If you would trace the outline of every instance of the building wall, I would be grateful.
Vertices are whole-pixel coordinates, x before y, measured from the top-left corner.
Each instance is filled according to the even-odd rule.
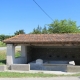
[[[69,48],[66,48],[62,47],[64,48],[60,48],[56,47],[58,48],[52,47],[35,47],[31,48],[31,54],[30,52],[31,58],[31,60],[41,59],[46,60],[75,60],[76,64],[80,64],[80,48],[71,48],[73,47]]]
[[[26,64],[27,62],[27,58],[25,57],[18,57],[20,58],[15,58],[14,60],[14,64]]]

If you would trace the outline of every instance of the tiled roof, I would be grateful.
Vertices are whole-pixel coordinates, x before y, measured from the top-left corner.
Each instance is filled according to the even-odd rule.
[[[58,42],[56,43],[61,42],[80,42],[80,34],[78,33],[72,33],[74,34],[69,33],[67,34],[21,34],[7,39],[2,42],[9,43],[55,43]]]

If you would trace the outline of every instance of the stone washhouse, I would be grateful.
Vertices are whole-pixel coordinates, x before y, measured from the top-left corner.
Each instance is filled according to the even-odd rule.
[[[79,73],[80,69],[80,34],[78,33],[67,33],[69,34],[65,33],[67,34],[20,34],[13,37],[7,39],[2,42],[5,42],[7,45],[7,51],[6,64],[9,69],[14,70],[25,70],[23,71],[35,70],[52,71],[65,71],[74,72],[78,71]],[[17,58],[15,58],[15,47],[18,45],[22,46],[21,47],[21,56]]]

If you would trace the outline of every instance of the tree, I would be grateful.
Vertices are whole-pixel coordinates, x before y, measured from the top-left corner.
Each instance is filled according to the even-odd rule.
[[[35,27],[31,33],[32,34],[45,34],[58,33],[80,33],[80,26],[77,26],[76,21],[68,20],[64,19],[66,20],[59,20],[61,21],[57,20],[53,20],[55,21],[50,24],[48,24],[48,30],[45,25],[44,28],[41,28],[38,24],[38,26],[35,30]]]
[[[42,30],[42,34],[47,34],[48,32],[47,28],[46,27],[45,25],[44,28]]]
[[[76,26],[76,22],[71,20],[60,20],[62,21],[55,20],[55,21],[48,25],[49,26],[48,29],[49,33],[76,33],[80,32],[80,31],[77,25]]]
[[[11,37],[13,36],[1,34],[0,37],[0,41],[4,41],[3,40]]]
[[[4,40],[5,39],[5,35],[1,34],[3,35],[0,35],[0,41]]]
[[[35,27],[31,33],[32,34],[41,34],[42,30],[42,29],[38,24],[38,26],[35,30]]]
[[[14,35],[25,34],[24,30],[20,30],[15,32],[14,31]]]

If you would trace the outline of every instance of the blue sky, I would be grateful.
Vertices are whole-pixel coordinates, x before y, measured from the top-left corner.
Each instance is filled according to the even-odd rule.
[[[22,29],[27,33],[29,33],[35,28],[39,25],[42,27],[46,24],[48,24],[52,22],[52,20],[45,15],[41,10],[33,1],[33,0],[0,0],[0,34],[13,35],[15,31]],[[77,25],[80,25],[80,0],[34,0],[49,14],[53,19],[53,20],[57,19],[60,20],[65,19],[69,19],[73,20],[77,22]]]

